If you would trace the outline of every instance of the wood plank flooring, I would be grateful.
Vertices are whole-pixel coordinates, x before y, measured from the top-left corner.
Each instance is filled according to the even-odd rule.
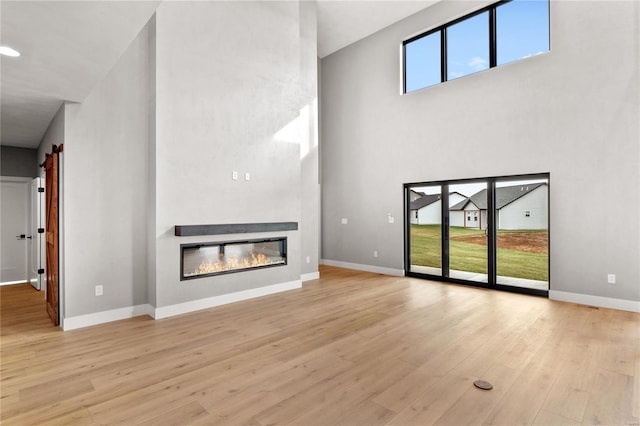
[[[550,425],[598,424],[611,425],[638,425],[640,413],[640,314],[550,301],[540,298],[322,266],[321,279],[305,283],[302,289],[156,321],[142,317],[66,332],[50,325],[41,294],[27,285],[1,286],[1,348],[0,419],[3,425],[141,424],[146,425],[409,425],[517,424]],[[489,380],[495,389],[485,392],[472,386],[475,379]]]

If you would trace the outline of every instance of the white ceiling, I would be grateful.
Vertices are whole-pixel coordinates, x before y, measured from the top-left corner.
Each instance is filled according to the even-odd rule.
[[[90,90],[103,78],[156,10],[159,1],[0,1],[0,39],[3,45],[11,46],[22,54],[17,58],[1,56],[1,144],[26,147],[37,147],[49,123],[64,100],[80,102],[88,95]]]
[[[386,27],[442,0],[318,0],[318,56],[322,58]]]
[[[160,0],[134,1],[13,1],[1,0],[0,5],[0,44],[13,47],[22,54],[17,58],[0,56],[1,139],[0,144],[33,148],[37,147],[48,125],[63,101],[81,102],[115,64],[120,56],[154,13]],[[324,57],[387,26],[435,3],[440,0],[318,0],[318,56]]]

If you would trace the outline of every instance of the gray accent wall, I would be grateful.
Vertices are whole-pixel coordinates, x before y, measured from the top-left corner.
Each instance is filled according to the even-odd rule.
[[[17,177],[37,177],[38,175],[37,150],[28,148],[5,146],[4,145],[0,147],[0,176]]]
[[[430,87],[407,95],[401,95],[401,40],[459,17],[483,5],[469,2],[441,2],[321,60],[322,206],[322,259],[403,270],[403,183],[546,172],[550,172],[551,290],[640,302],[640,192],[640,127],[640,75],[640,3],[627,1],[551,2],[551,52]],[[617,284],[607,284],[607,274],[617,274]],[[395,224],[388,224],[388,214],[395,216]]]
[[[147,214],[146,220],[147,220],[146,234],[147,242],[147,303],[152,307],[157,306],[156,291],[156,178],[155,180],[156,172],[156,19],[155,12],[147,24],[149,33],[148,40],[148,112],[148,145],[147,149],[148,159],[147,181],[148,183],[146,200]]]
[[[149,160],[148,91],[149,65],[148,61],[149,31],[148,25],[139,34],[114,67],[81,104],[66,104],[65,116],[63,217],[65,318],[139,305],[147,303],[147,194],[149,187]],[[96,285],[103,285],[104,295],[97,297],[94,293]]]

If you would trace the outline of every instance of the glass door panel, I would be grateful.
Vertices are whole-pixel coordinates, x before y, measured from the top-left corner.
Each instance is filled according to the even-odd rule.
[[[449,277],[462,280],[487,283],[488,281],[487,194],[487,183],[482,181],[477,183],[453,184],[449,186]]]
[[[548,211],[548,178],[521,181],[497,181],[495,193],[496,203],[496,243],[497,247],[496,260],[496,284],[540,290],[549,290],[549,265],[548,250],[549,246]]]
[[[441,203],[441,185],[431,186],[413,187],[409,189],[410,247],[410,258],[409,271],[417,273],[442,276],[442,228],[441,214],[442,210]]]

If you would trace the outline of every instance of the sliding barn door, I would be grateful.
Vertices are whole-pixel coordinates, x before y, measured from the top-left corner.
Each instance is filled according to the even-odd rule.
[[[46,203],[46,279],[47,286],[46,297],[46,307],[48,314],[55,325],[59,325],[59,237],[58,206],[59,202],[58,197],[58,153],[55,152],[48,156],[45,162],[46,176],[46,185],[45,189]]]

